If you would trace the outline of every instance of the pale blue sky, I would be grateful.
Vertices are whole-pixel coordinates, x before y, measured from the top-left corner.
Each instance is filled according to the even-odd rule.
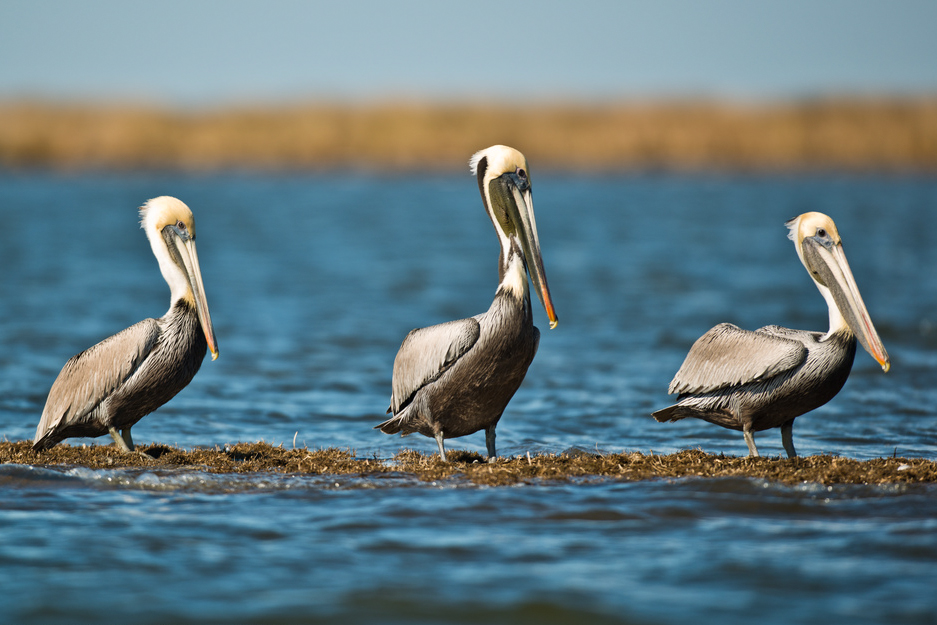
[[[44,96],[98,100],[140,100],[179,105],[256,101],[393,98],[464,100],[551,98],[581,100],[689,96],[751,100],[836,93],[937,93],[937,0],[792,0],[514,1],[469,0],[458,3],[420,0],[320,2],[292,0],[162,0],[144,3],[127,0],[3,0],[0,4],[0,97]]]

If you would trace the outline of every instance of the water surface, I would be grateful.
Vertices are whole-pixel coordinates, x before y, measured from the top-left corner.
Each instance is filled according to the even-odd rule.
[[[42,623],[123,620],[146,622],[600,622],[681,623],[690,618],[726,622],[933,622],[937,616],[932,590],[937,577],[937,500],[933,486],[780,486],[753,480],[591,481],[484,489],[455,481],[428,485],[400,475],[376,479],[270,475],[228,476],[146,471],[100,471],[1,466],[0,476],[0,579],[3,611],[17,622]],[[0,174],[0,262],[6,270],[0,288],[0,432],[9,440],[32,438],[50,383],[69,356],[140,319],[165,313],[169,293],[137,222],[136,206],[159,194],[177,195],[196,215],[200,260],[221,353],[178,397],[134,427],[134,440],[191,447],[250,441],[346,448],[387,459],[406,446],[431,454],[436,444],[426,437],[393,438],[370,429],[385,417],[394,355],[407,330],[486,311],[497,281],[497,242],[470,176],[65,175]],[[540,308],[534,317],[543,334],[537,358],[498,427],[499,452],[505,455],[582,449],[670,452],[691,447],[740,456],[748,452],[740,434],[701,422],[655,423],[648,413],[667,404],[666,386],[696,337],[723,320],[751,329],[774,323],[800,328],[827,329],[825,305],[786,237],[785,220],[808,210],[824,211],[836,219],[855,278],[894,364],[887,375],[861,350],[847,386],[830,404],[797,420],[793,434],[800,454],[833,453],[856,458],[937,455],[934,377],[937,355],[937,181],[928,178],[824,176],[760,177],[698,176],[567,177],[534,170],[534,199],[545,264],[561,323],[551,331]],[[776,429],[757,435],[763,455],[783,454]],[[448,442],[450,447],[485,452],[483,433]]]

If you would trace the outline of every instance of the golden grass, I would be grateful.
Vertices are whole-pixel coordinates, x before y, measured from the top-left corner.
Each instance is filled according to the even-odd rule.
[[[395,104],[349,105],[325,104],[187,111],[124,105],[86,105],[39,102],[0,102],[0,166],[9,168],[98,169],[118,170],[149,169],[200,171],[231,169],[272,170],[326,170],[350,168],[384,171],[464,171],[468,157],[479,149],[498,142],[522,149],[537,169],[608,172],[632,170],[725,171],[797,171],[821,169],[851,171],[937,171],[937,97],[872,99],[840,98],[748,105],[699,101],[567,105]]]
[[[401,451],[389,462],[376,458],[357,458],[353,452],[333,448],[317,449],[275,447],[263,442],[227,445],[222,448],[185,450],[163,445],[142,446],[138,449],[150,455],[122,453],[112,445],[76,446],[62,444],[42,452],[33,452],[30,441],[0,442],[0,464],[11,463],[38,466],[82,466],[95,469],[131,468],[182,469],[215,473],[251,473],[264,472],[321,475],[352,475],[366,477],[393,474],[409,475],[424,481],[464,479],[476,484],[493,486],[593,478],[633,481],[664,478],[704,477],[709,478],[732,477],[757,478],[788,484],[807,482],[832,484],[937,483],[937,462],[925,459],[883,458],[864,461],[825,455],[789,459],[728,457],[690,450],[668,455],[643,454],[637,452],[601,455],[582,452],[557,454],[542,454],[500,459],[489,464],[477,453],[454,450],[448,454],[451,462],[443,464],[435,454],[427,456],[412,450]]]

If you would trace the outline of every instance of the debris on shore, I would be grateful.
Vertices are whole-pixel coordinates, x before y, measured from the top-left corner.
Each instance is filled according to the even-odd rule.
[[[264,442],[240,443],[209,448],[182,449],[158,444],[138,446],[138,453],[124,454],[111,445],[73,446],[62,443],[46,451],[33,452],[30,441],[0,442],[0,464],[10,463],[37,466],[80,466],[93,469],[147,468],[154,469],[178,469],[216,473],[263,473],[374,476],[382,474],[409,474],[423,481],[463,479],[475,484],[492,486],[596,478],[630,481],[695,477],[710,478],[734,477],[762,479],[787,484],[809,482],[827,484],[937,483],[937,462],[921,458],[878,458],[864,461],[829,455],[788,458],[750,458],[708,454],[699,450],[687,450],[667,455],[633,452],[598,454],[572,450],[558,454],[542,453],[499,459],[489,464],[479,453],[453,450],[448,463],[441,462],[436,454],[427,455],[411,450],[403,450],[390,459],[374,457],[357,457],[354,451],[333,448],[315,449],[274,446]]]

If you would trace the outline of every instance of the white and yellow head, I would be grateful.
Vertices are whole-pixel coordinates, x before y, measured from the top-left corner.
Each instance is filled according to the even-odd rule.
[[[171,306],[181,299],[195,307],[213,359],[217,358],[218,352],[203,285],[195,243],[195,224],[193,214],[187,205],[174,197],[162,196],[147,201],[140,209],[141,226],[145,231],[154,254],[158,260],[161,272],[171,290]]]
[[[469,162],[472,173],[476,176],[483,202],[498,235],[501,247],[500,275],[503,284],[515,274],[509,271],[512,262],[520,264],[522,259],[539,298],[547,313],[551,328],[556,326],[557,320],[545,275],[533,208],[531,179],[527,161],[523,154],[514,148],[502,145],[495,145],[474,154]],[[526,298],[526,280],[521,269],[517,269],[521,281],[511,283],[523,286]]]
[[[829,216],[818,212],[808,212],[786,222],[789,232],[788,236],[794,243],[798,256],[828,304],[830,320],[829,335],[845,329],[855,335],[863,346],[887,372],[890,367],[889,357],[872,323],[843,250],[842,241],[835,224]]]
[[[147,232],[148,238],[151,233],[161,233],[166,226],[175,225],[185,228],[189,233],[191,238],[195,239],[195,224],[192,212],[186,204],[176,198],[169,196],[162,196],[148,200],[140,209],[141,227]]]
[[[801,262],[805,264],[803,252],[803,241],[809,237],[816,237],[820,240],[828,240],[831,244],[841,246],[842,242],[835,224],[829,216],[819,212],[809,212],[800,215],[784,223],[789,228],[788,237],[795,243],[795,247]]]

